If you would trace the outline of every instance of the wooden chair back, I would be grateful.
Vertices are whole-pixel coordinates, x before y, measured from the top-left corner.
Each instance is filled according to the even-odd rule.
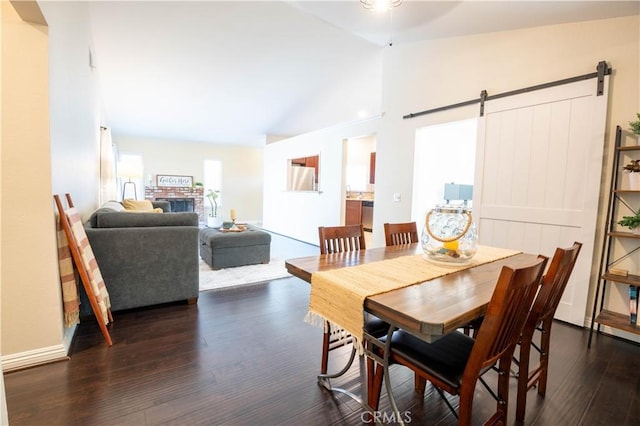
[[[382,367],[377,367],[373,383],[369,388],[369,405],[377,410],[383,372],[386,379],[388,396],[394,411],[399,413],[389,383],[388,363],[396,363],[406,366],[416,373],[415,389],[423,391],[425,381],[431,381],[440,395],[442,390],[454,395],[459,394],[458,425],[472,425],[472,411],[477,381],[482,381],[482,375],[495,366],[498,371],[497,392],[489,391],[497,401],[496,410],[484,424],[507,424],[510,370],[513,354],[540,283],[548,259],[544,256],[538,256],[537,260],[530,265],[518,268],[503,266],[487,309],[482,326],[478,331],[475,340],[458,332],[448,334],[430,344],[399,330],[387,335],[385,343],[385,357],[380,352],[373,354],[383,358]],[[445,398],[446,404],[455,411]],[[396,338],[396,344],[391,343]]]
[[[537,295],[527,323],[537,323],[548,318],[552,318],[554,315],[575,265],[578,255],[581,249],[582,243],[574,242],[573,246],[567,249],[557,248],[552,259],[548,270],[542,279],[542,283],[539,294]]]
[[[514,269],[505,266],[502,270],[486,312],[482,325],[476,334],[475,340],[464,371],[460,388],[459,425],[471,424],[473,399],[476,384],[481,375],[497,363],[498,377],[496,411],[485,424],[506,424],[508,412],[509,381],[512,358],[539,286],[548,258],[544,256],[538,256],[538,261],[529,267]]]
[[[328,254],[361,250],[366,249],[364,235],[364,231],[361,223],[356,225],[350,225],[327,227],[318,227],[319,232],[320,254]]]
[[[575,264],[582,245],[578,242],[574,242],[573,246],[567,249],[557,248],[547,271],[542,280],[542,284],[533,304],[521,335],[518,368],[518,383],[516,413],[516,419],[520,422],[524,422],[528,390],[537,385],[539,395],[545,397],[546,389],[550,348],[552,321]],[[530,368],[530,354],[533,347],[539,352],[538,364]],[[533,345],[533,336],[537,329],[541,332],[539,345]]]
[[[327,254],[356,251],[366,249],[363,226],[361,223],[356,225],[351,225],[327,227],[319,227],[319,241],[321,254]],[[332,325],[327,321],[325,321],[325,330],[323,334],[323,338],[321,362],[321,375],[326,375],[328,367],[328,360],[329,352],[342,346],[346,343],[351,341],[351,339],[341,339],[340,335],[343,331],[332,333]],[[349,367],[353,358],[348,363]],[[327,377],[336,377],[330,375]]]
[[[385,241],[387,246],[400,245],[419,242],[416,222],[409,222],[407,223],[384,223]]]
[[[466,377],[468,369],[475,376],[482,370],[493,365],[508,354],[509,361],[518,342],[539,286],[547,260],[546,256],[538,256],[538,261],[530,267],[515,269],[505,266],[502,270],[486,312],[482,326],[477,332],[474,345],[465,372]]]

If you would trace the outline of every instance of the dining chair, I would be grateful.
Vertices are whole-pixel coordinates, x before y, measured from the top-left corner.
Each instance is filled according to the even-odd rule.
[[[540,289],[536,297],[522,332],[519,344],[518,375],[517,373],[518,385],[516,408],[516,419],[520,422],[524,421],[527,395],[528,390],[537,385],[538,395],[545,397],[547,382],[551,327],[553,323],[553,318],[575,265],[582,243],[575,241],[572,247],[565,249],[557,247],[548,269],[542,280]],[[529,369],[531,347],[539,353],[539,361],[537,365]],[[536,331],[540,331],[540,343],[539,347],[532,339]]]
[[[319,227],[320,254],[329,254],[358,251],[366,249],[363,224],[350,225],[327,227]],[[342,392],[361,402],[360,398],[339,388],[333,388],[326,379],[336,378],[343,375],[351,366],[355,358],[357,350],[354,344],[349,359],[344,367],[337,373],[327,374],[328,368],[329,352],[354,342],[350,335],[346,340],[338,330],[332,330],[330,322],[325,321],[322,350],[321,367],[321,374],[317,377],[328,390]],[[364,312],[364,331],[379,338],[385,335],[388,329],[389,325],[375,316]],[[367,368],[367,374],[373,376],[373,360],[366,359],[371,368]]]
[[[364,237],[364,232],[362,224],[350,225],[326,227],[322,226],[318,228],[319,234],[320,254],[326,254],[339,253],[366,249],[366,245]],[[329,352],[351,342],[350,338],[346,340],[334,337],[332,335],[330,323],[325,322],[325,330],[323,336],[323,342],[321,364],[321,374],[327,374]],[[350,360],[349,367],[353,360]]]
[[[327,254],[362,250],[366,249],[363,225],[358,223],[357,225],[350,225],[326,227],[322,226],[318,228],[319,232],[320,254]]]
[[[387,246],[399,245],[419,242],[416,222],[409,222],[407,223],[384,223],[385,241]]]
[[[318,227],[319,232],[320,254],[326,254],[348,252],[367,249],[364,237],[364,232],[362,224],[350,225],[326,227]],[[326,320],[324,328],[321,363],[321,376],[328,378],[332,378],[342,375],[351,365],[355,356],[355,351],[352,355],[345,368],[338,373],[334,374],[327,374],[328,366],[329,352],[352,342],[351,338],[341,338],[339,333],[334,330],[332,332],[330,323]],[[379,320],[375,321],[372,317],[371,327],[374,332],[381,336],[386,334],[387,328],[382,326],[382,321]],[[384,329],[381,331],[375,332],[378,325]],[[369,322],[365,320],[365,328]]]
[[[423,382],[430,381],[457,418],[459,425],[471,425],[474,392],[477,382],[481,381],[486,388],[491,389],[482,377],[487,371],[497,369],[498,373],[497,393],[491,390],[490,394],[497,400],[496,410],[486,423],[506,423],[508,408],[509,373],[513,355],[548,259],[541,255],[529,266],[517,268],[503,266],[486,311],[482,327],[478,331],[476,340],[458,331],[444,335],[430,344],[402,330],[391,326],[385,338],[375,339],[365,336],[368,341],[366,353],[378,361],[375,372],[374,385],[368,388],[372,395],[369,399],[371,409],[377,411],[382,381],[386,384],[387,394],[397,420],[402,418],[393,395],[389,372],[389,364],[399,364],[410,368]],[[444,396],[443,391],[460,396],[458,413]]]

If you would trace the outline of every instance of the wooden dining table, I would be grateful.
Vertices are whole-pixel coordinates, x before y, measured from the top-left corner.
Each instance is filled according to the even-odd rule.
[[[366,297],[362,308],[393,326],[400,328],[430,343],[442,336],[466,325],[473,320],[483,315],[491,298],[501,270],[503,266],[518,267],[527,266],[536,261],[538,255],[514,252],[511,256],[450,273],[430,280]],[[356,251],[295,258],[286,260],[285,265],[289,273],[311,284],[313,273],[399,258],[405,256],[414,256],[422,254],[420,242],[411,244],[383,247]],[[369,399],[372,394],[371,390],[374,385],[373,365],[369,364],[370,374],[365,378],[360,370],[362,383],[366,385],[361,396],[356,395],[344,389],[333,387],[324,380],[322,375],[318,376],[319,382],[329,390],[343,393],[357,401],[367,410],[371,410],[375,402]],[[343,369],[341,373],[331,377],[338,377],[347,370]]]
[[[519,253],[505,258],[448,274],[428,281],[365,298],[363,309],[396,327],[401,328],[428,342],[432,341],[465,325],[484,314],[501,270],[504,265],[519,267],[532,264],[538,256],[534,254]],[[412,256],[422,254],[422,249],[419,243],[367,249],[358,251],[294,258],[285,261],[286,268],[289,273],[309,283],[313,273],[392,259],[403,256]]]

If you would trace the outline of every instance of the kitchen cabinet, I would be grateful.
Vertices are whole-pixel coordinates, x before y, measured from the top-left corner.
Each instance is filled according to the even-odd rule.
[[[369,183],[371,184],[375,184],[375,174],[376,156],[376,152],[371,152],[370,157],[369,178]]]
[[[373,201],[369,200],[346,200],[345,219],[345,225],[353,225],[362,224],[365,231],[372,232],[373,214]]]
[[[345,219],[345,225],[356,225],[362,223],[362,201],[358,200],[346,200]]]

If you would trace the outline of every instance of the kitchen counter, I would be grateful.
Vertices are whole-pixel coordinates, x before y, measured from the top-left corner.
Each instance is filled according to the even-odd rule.
[[[346,194],[346,200],[349,201],[374,201],[374,197],[375,193],[374,191],[353,191],[347,190],[345,196]]]

